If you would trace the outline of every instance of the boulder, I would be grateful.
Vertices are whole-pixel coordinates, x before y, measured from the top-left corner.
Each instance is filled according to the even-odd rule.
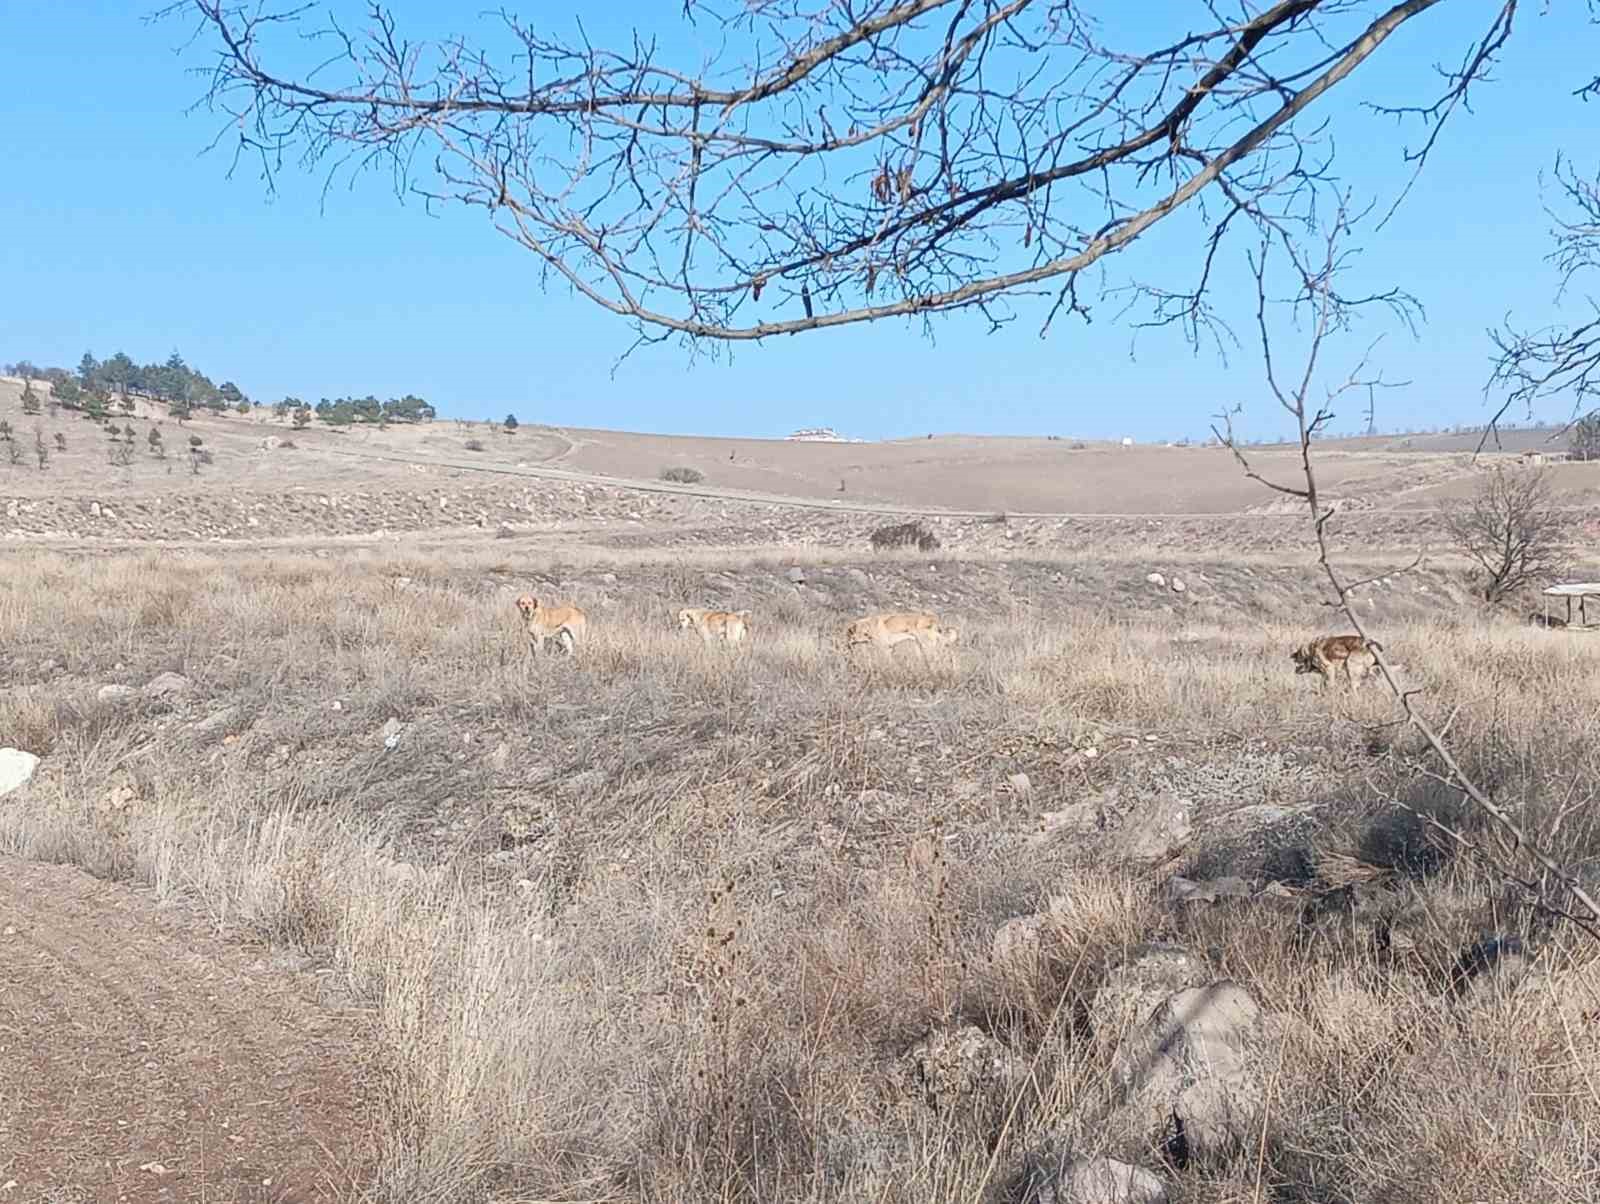
[[[1126,1098],[1120,1112],[1125,1122],[1149,1144],[1163,1144],[1178,1159],[1226,1156],[1259,1139],[1268,1079],[1276,1062],[1282,1027],[1271,1022],[1245,988],[1229,980],[1181,990],[1164,1001],[1150,1018],[1119,1047],[1112,1061],[1111,1077]]]
[[[135,702],[139,697],[139,691],[129,685],[115,684],[108,684],[100,687],[96,693],[97,700],[102,703],[113,706],[124,706]]]

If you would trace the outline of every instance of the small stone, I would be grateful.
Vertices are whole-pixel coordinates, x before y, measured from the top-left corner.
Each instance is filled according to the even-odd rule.
[[[198,734],[207,735],[222,731],[233,724],[237,719],[240,713],[239,708],[235,706],[227,706],[194,724],[192,730]]]
[[[1187,588],[1185,583],[1180,579],[1175,578],[1171,583],[1171,588],[1174,593],[1180,594],[1185,593]]]
[[[1091,1158],[1071,1161],[1057,1170],[1042,1168],[1031,1176],[1023,1197],[1027,1204],[1165,1204],[1169,1197],[1163,1181],[1150,1170],[1109,1158]]]
[[[122,706],[130,704],[138,699],[140,692],[131,686],[120,684],[108,684],[99,688],[96,693],[96,697],[101,703],[114,706]]]
[[[798,567],[791,567],[787,573],[787,579],[792,583],[797,585],[804,584],[806,577],[804,571]]]
[[[1163,574],[1156,572],[1150,572],[1146,578],[1147,582],[1158,587],[1162,587],[1166,585],[1166,579]]]
[[[0,749],[0,797],[26,784],[32,777],[39,763],[39,757],[27,751],[8,747]]]
[[[931,1034],[911,1050],[907,1057],[908,1070],[929,1105],[937,1111],[945,1112],[960,1103],[995,1087],[1008,1088],[1024,1080],[1028,1072],[1027,1062],[999,1041],[971,1024],[957,1029],[940,1031]]]
[[[193,684],[183,675],[172,672],[164,672],[156,677],[144,687],[143,693],[146,698],[159,701],[170,701],[189,693]]]

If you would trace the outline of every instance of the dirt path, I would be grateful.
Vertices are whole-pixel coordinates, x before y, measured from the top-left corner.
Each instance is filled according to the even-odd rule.
[[[305,1204],[346,1195],[363,1159],[365,1058],[354,1018],[318,1005],[307,977],[273,967],[271,952],[229,944],[175,909],[158,907],[148,893],[96,880],[75,869],[0,858],[0,1201],[192,1201]]]

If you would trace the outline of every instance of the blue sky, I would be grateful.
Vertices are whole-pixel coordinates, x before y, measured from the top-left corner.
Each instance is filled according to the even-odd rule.
[[[1029,317],[993,336],[975,315],[938,321],[931,343],[918,328],[886,323],[738,348],[730,363],[691,358],[676,342],[643,350],[615,366],[633,338],[629,326],[561,290],[542,292],[532,259],[469,212],[430,217],[374,175],[319,202],[320,179],[286,172],[272,198],[248,170],[226,179],[226,153],[200,154],[215,128],[208,113],[185,114],[201,87],[176,51],[184,28],[143,21],[153,3],[82,0],[56,4],[0,0],[0,26],[14,50],[0,75],[0,137],[10,169],[0,202],[0,359],[74,365],[85,349],[159,360],[175,347],[213,377],[235,379],[252,397],[422,394],[448,415],[686,433],[775,436],[803,425],[830,425],[862,438],[955,431],[1152,439],[1204,432],[1214,410],[1243,400],[1247,434],[1283,431],[1248,349],[1225,364],[1168,333],[1144,333],[1130,356],[1131,333],[1104,303],[1093,326],[1063,322],[1043,341]],[[1474,112],[1449,129],[1403,210],[1381,233],[1364,238],[1366,277],[1405,285],[1428,309],[1418,340],[1393,330],[1379,355],[1385,375],[1414,382],[1381,398],[1381,427],[1481,421],[1488,346],[1484,331],[1510,311],[1533,323],[1556,315],[1538,178],[1562,147],[1593,171],[1595,109],[1568,95],[1589,77],[1600,30],[1585,25],[1582,5],[1567,5],[1546,16],[1524,11],[1495,83],[1474,93]],[[1492,13],[1488,0],[1442,4],[1424,37],[1407,33],[1364,68],[1367,85],[1420,77],[1446,46],[1451,57]],[[1404,176],[1390,121],[1346,108],[1338,111],[1342,171],[1360,189],[1389,196]],[[607,26],[670,27],[677,3],[637,0],[608,10]],[[441,7],[405,0],[394,7],[437,26]],[[575,12],[575,6],[526,2],[523,12]],[[1441,21],[1464,20],[1458,39],[1437,39]],[[459,5],[459,28],[470,28],[480,5]]]

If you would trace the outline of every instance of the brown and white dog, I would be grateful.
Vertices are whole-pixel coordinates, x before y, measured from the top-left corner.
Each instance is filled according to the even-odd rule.
[[[587,628],[587,615],[575,606],[546,606],[530,595],[519,596],[516,604],[522,616],[531,651],[535,656],[542,652],[545,641],[555,639],[568,654],[574,652],[579,641],[585,636]]]
[[[702,608],[682,608],[677,613],[677,625],[682,629],[694,629],[704,643],[725,642],[731,644],[743,643],[750,633],[753,613],[746,609],[735,612],[719,611]]]
[[[1383,650],[1376,641],[1365,640],[1359,635],[1318,636],[1290,653],[1298,674],[1318,673],[1326,684],[1331,684],[1335,672],[1342,669],[1348,687],[1353,688],[1358,678],[1364,679],[1376,668],[1377,660],[1371,649]]]

